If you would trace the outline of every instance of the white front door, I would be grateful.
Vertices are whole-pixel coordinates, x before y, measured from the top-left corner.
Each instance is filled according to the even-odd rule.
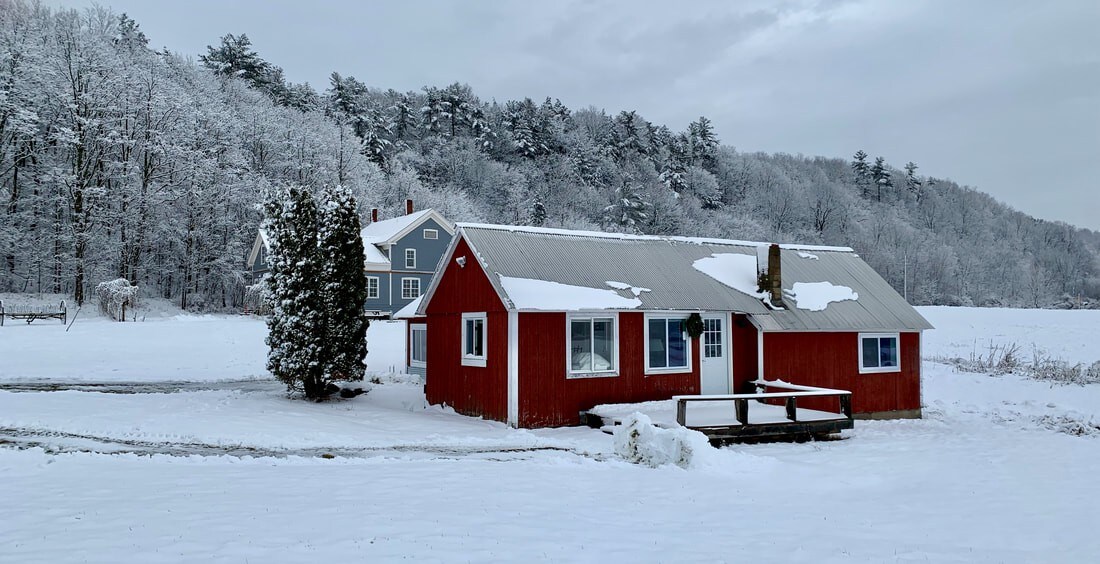
[[[701,336],[701,394],[727,394],[731,393],[730,374],[729,332],[727,324],[728,316],[724,314],[710,314],[702,316],[704,330]]]

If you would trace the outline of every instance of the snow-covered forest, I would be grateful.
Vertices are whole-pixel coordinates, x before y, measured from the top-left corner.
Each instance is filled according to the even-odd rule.
[[[0,291],[70,293],[80,302],[98,283],[123,277],[137,284],[143,294],[171,299],[187,310],[234,308],[243,300],[243,263],[261,220],[261,190],[270,185],[297,184],[316,191],[327,185],[344,184],[364,208],[379,207],[387,218],[399,213],[404,199],[441,210],[449,219],[851,246],[914,304],[1051,306],[1075,298],[1100,298],[1100,233],[1029,217],[974,189],[928,175],[913,163],[890,163],[853,147],[856,157],[832,158],[740,152],[731,144],[752,147],[753,139],[717,139],[712,123],[703,116],[680,131],[649,122],[635,111],[569,108],[556,100],[481,100],[467,85],[455,84],[402,93],[335,73],[323,91],[287,81],[277,63],[264,61],[243,34],[210,39],[212,47],[198,58],[155,50],[137,22],[104,8],[87,11],[55,10],[22,1],[0,1]]]

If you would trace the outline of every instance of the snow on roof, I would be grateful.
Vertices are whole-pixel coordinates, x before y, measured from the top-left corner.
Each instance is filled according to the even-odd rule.
[[[604,310],[631,309],[640,307],[643,303],[637,298],[625,298],[613,290],[563,284],[555,282],[535,279],[500,276],[501,284],[516,309],[531,310],[561,311]]]
[[[724,253],[719,253],[693,261],[692,267],[729,287],[751,296],[763,299],[767,293],[759,291],[757,276],[757,257],[752,255]]]
[[[445,228],[450,229],[450,225],[440,215],[429,208],[406,215],[382,221],[373,222],[362,229],[361,235],[365,243],[378,244],[390,243],[396,237],[408,228],[425,219],[430,215],[436,215]]]
[[[849,287],[834,285],[828,282],[817,282],[813,283],[795,282],[790,290],[784,290],[785,297],[793,299],[797,308],[813,311],[824,311],[830,303],[858,299],[858,294]]]
[[[762,329],[772,331],[917,331],[931,327],[895,290],[848,247],[783,245],[781,254],[783,290],[792,294],[792,307],[778,311],[767,308],[757,286],[757,243],[734,240],[645,236],[555,229],[460,223],[459,231],[507,307],[565,311],[590,308],[659,311],[723,311],[747,314],[755,318]],[[817,259],[800,258],[797,250],[813,250]],[[527,279],[517,285],[508,279]]]
[[[764,242],[710,238],[645,235],[574,230],[525,226],[516,226],[459,222],[455,227],[464,228],[493,229],[513,232],[552,235],[576,237],[588,237],[637,241],[670,241],[692,243],[704,245],[730,245],[754,247],[771,244]],[[780,244],[781,249],[791,250],[816,251],[854,252],[853,248],[847,247],[792,244]]]
[[[389,268],[390,262],[386,255],[372,243],[364,240],[364,247],[365,265],[370,266],[383,266]]]
[[[392,315],[392,319],[409,319],[418,317],[417,312],[424,298],[424,294],[423,294],[402,308]]]
[[[258,233],[266,250],[270,251],[271,246],[270,243],[269,236],[265,229],[258,229]]]

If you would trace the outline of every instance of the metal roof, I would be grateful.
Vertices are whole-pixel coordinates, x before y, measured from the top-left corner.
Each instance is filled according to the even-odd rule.
[[[727,286],[693,267],[694,261],[716,254],[729,253],[755,256],[758,247],[767,243],[592,233],[550,229],[458,223],[458,233],[466,239],[479,258],[492,284],[511,309],[512,305],[500,282],[500,276],[544,280],[575,286],[608,289],[608,280],[650,289],[637,296],[643,304],[637,310],[728,311],[751,314],[763,330],[812,331],[916,331],[932,326],[850,248],[784,245],[782,253],[782,280],[785,291],[798,282],[827,282],[848,287],[858,293],[858,300],[830,303],[823,312],[794,308],[788,299],[788,310],[771,310],[761,300]],[[811,250],[818,259],[802,258],[795,249]],[[628,290],[621,290],[623,297],[634,297]]]

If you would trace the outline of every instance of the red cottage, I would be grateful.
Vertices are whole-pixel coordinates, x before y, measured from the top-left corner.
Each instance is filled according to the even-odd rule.
[[[931,325],[849,248],[766,244],[727,240],[645,236],[461,223],[416,314],[426,319],[426,396],[432,404],[447,404],[461,413],[503,421],[522,428],[579,424],[581,412],[599,404],[662,400],[678,394],[726,394],[743,390],[755,379],[782,380],[796,384],[851,390],[853,411],[861,417],[920,417],[920,334]]]

